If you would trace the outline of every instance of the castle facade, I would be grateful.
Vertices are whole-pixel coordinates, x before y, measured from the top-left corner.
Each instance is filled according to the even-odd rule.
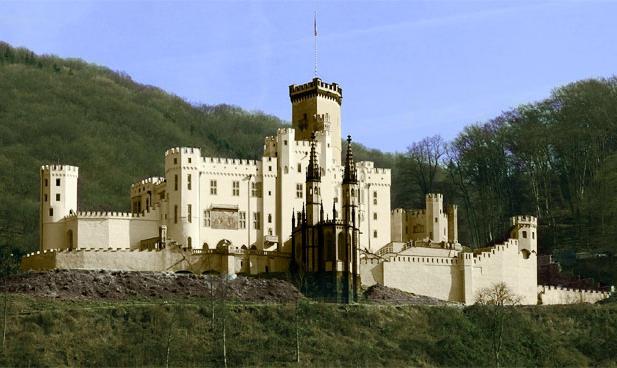
[[[474,303],[477,291],[503,281],[527,304],[563,302],[567,300],[597,301],[609,294],[578,290],[566,290],[537,285],[537,219],[530,216],[513,217],[508,241],[473,252],[464,252],[458,241],[457,208],[453,204],[445,208],[441,194],[427,194],[424,210],[390,209],[390,169],[375,168],[371,161],[354,162],[350,136],[343,160],[341,133],[342,88],[315,78],[307,83],[288,87],[292,108],[292,128],[280,128],[274,137],[266,137],[261,160],[203,157],[199,148],[182,147],[167,149],[164,158],[164,176],[143,179],[130,187],[131,212],[84,212],[78,209],[77,185],[79,168],[67,165],[44,165],[40,171],[40,250],[22,259],[22,270],[41,270],[58,268],[239,273],[253,274],[290,272],[309,276],[316,288],[338,301],[356,301],[360,287],[378,283],[406,291],[469,304]]]

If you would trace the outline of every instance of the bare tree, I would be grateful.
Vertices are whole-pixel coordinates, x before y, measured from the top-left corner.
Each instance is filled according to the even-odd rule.
[[[407,156],[412,174],[424,195],[433,191],[433,185],[437,171],[442,159],[446,152],[446,144],[441,136],[436,135],[432,137],[427,137],[418,142],[414,143],[408,147]]]
[[[484,306],[489,313],[489,318],[491,329],[491,333],[492,347],[495,364],[498,368],[500,365],[500,355],[503,344],[504,325],[507,319],[511,317],[513,311],[512,307],[521,304],[521,298],[514,293],[504,282],[499,282],[490,287],[484,288],[478,291],[476,298],[476,304]]]

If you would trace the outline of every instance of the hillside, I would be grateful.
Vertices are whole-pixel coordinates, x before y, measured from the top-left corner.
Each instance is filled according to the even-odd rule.
[[[54,300],[12,295],[9,300],[5,349],[0,355],[0,366],[224,366],[223,342],[229,367],[246,366],[316,366],[365,367],[394,366],[494,366],[492,316],[489,310],[479,307],[434,307],[374,305],[369,304],[341,305],[306,302],[283,304],[241,304],[221,301],[214,303],[203,299],[157,301],[135,300],[120,302]],[[617,307],[613,305],[580,305],[508,309],[504,317],[503,342],[498,361],[503,366],[612,366],[616,365],[617,337]],[[300,364],[296,362],[296,350],[300,350]]]
[[[83,209],[102,210],[128,210],[129,204],[128,192],[131,183],[144,177],[163,174],[163,154],[168,147],[189,146],[200,147],[204,155],[226,157],[257,158],[262,154],[264,136],[272,134],[286,123],[275,117],[258,112],[248,112],[237,107],[225,105],[210,106],[206,105],[194,106],[157,88],[136,83],[127,75],[78,60],[36,55],[27,49],[17,49],[0,42],[0,204],[0,245],[4,250],[8,246],[17,254],[36,249],[38,245],[38,174],[40,165],[55,162],[80,166],[79,205]],[[390,166],[391,155],[371,150],[380,165]],[[366,158],[369,150],[357,145],[355,154],[361,159]],[[286,93],[286,86],[281,86],[281,93]]]

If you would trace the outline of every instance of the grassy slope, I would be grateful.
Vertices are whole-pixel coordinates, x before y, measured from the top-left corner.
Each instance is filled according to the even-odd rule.
[[[109,304],[104,302],[65,302],[12,295],[10,300],[6,353],[0,356],[0,366],[57,366],[61,365],[94,366],[164,366],[169,342],[171,366],[222,366],[222,319],[225,314],[228,361],[230,366],[295,366],[295,305],[215,305],[215,319],[212,325],[212,305],[207,301],[192,300],[190,304],[141,304],[134,302]],[[351,306],[312,303],[299,305],[301,366],[489,366],[493,364],[490,333],[486,311],[478,308],[355,305]],[[520,366],[545,365],[556,366],[615,365],[617,346],[617,306],[572,305],[574,306],[520,308],[513,312],[505,327],[502,364]]]
[[[18,252],[34,250],[38,244],[38,202],[39,168],[41,164],[58,162],[80,166],[79,197],[79,208],[91,210],[127,210],[129,185],[142,177],[163,175],[163,155],[167,148],[177,146],[201,147],[203,154],[226,157],[257,158],[261,156],[264,136],[272,134],[285,123],[275,117],[230,106],[194,106],[157,88],[134,83],[128,76],[78,60],[70,60],[49,56],[38,56],[25,49],[16,49],[0,42],[0,204],[0,246],[11,246]],[[392,156],[375,151],[378,164],[389,164]],[[358,147],[357,157],[366,158],[368,150]],[[281,86],[281,93],[285,93],[287,86]]]

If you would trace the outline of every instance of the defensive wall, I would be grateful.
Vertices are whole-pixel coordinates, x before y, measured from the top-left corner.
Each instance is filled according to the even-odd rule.
[[[593,303],[594,303],[607,298],[610,296],[610,292],[580,289],[559,287],[560,286],[538,285],[537,289],[538,291],[538,304],[548,305],[559,304]]]
[[[25,271],[42,271],[54,269],[110,270],[135,271],[175,272],[186,271],[198,274],[206,272],[213,272],[225,274],[235,274],[240,273],[256,275],[261,273],[278,272],[286,272],[289,268],[289,256],[283,253],[241,249],[195,250],[182,249],[176,246],[171,246],[160,250],[137,250],[104,248],[100,249],[52,250],[38,251],[27,255],[22,258],[21,269]]]

